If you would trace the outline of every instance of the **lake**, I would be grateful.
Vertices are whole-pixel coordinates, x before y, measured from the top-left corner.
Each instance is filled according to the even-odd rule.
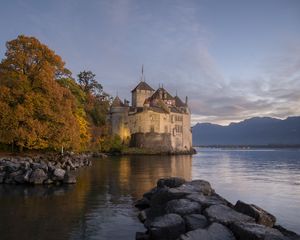
[[[239,199],[260,206],[273,214],[277,217],[277,222],[287,228],[300,233],[300,150],[279,149],[249,150],[226,150],[201,148],[195,156],[133,156],[111,157],[104,159],[95,159],[92,167],[79,170],[78,184],[66,186],[42,186],[30,187],[6,185],[0,185],[0,239],[7,239],[88,239],[135,239],[135,231],[145,231],[137,219],[137,211],[133,206],[134,201],[141,197],[143,193],[154,186],[158,178],[170,176],[179,176],[188,179],[203,179],[208,180],[216,191],[233,203]]]

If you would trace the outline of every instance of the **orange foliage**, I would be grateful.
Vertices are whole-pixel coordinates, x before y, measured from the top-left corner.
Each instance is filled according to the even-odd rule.
[[[0,142],[8,144],[13,144],[30,149],[58,149],[62,147],[69,149],[80,149],[80,121],[76,115],[76,106],[75,99],[69,90],[61,86],[57,81],[62,78],[70,76],[70,71],[64,67],[64,63],[61,58],[46,46],[39,42],[36,38],[23,36],[21,35],[16,39],[6,43],[7,49],[4,59],[0,62]]]

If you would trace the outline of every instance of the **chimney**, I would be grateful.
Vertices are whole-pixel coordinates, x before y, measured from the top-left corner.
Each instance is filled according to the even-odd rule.
[[[186,96],[185,103],[187,106],[188,104],[188,96]]]

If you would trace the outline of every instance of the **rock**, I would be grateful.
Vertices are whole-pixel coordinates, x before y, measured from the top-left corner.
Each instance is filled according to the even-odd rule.
[[[143,211],[140,211],[138,215],[138,219],[143,223],[145,222],[147,218],[147,214],[145,210],[141,210]]]
[[[23,178],[25,182],[29,182],[31,173],[32,173],[32,169],[30,167],[25,173],[23,177]]]
[[[15,163],[10,161],[6,161],[4,164],[4,170],[9,173],[11,173],[17,171],[20,167],[21,165],[19,163]]]
[[[25,183],[24,174],[20,174],[22,175],[18,175],[14,177],[14,181],[19,184],[21,184]]]
[[[191,200],[183,199],[176,199],[169,201],[166,205],[166,212],[169,213],[174,213],[178,214],[182,216],[194,213],[201,213],[201,206],[199,203],[190,201]]]
[[[235,238],[232,232],[227,228],[221,224],[216,223],[212,223],[207,229],[197,229],[189,232],[185,234],[180,236],[179,240],[235,240]]]
[[[179,236],[185,232],[185,224],[183,218],[176,214],[167,214],[163,216],[156,218],[151,224],[149,228],[149,234],[151,239],[163,239],[170,240],[178,238]]]
[[[47,166],[48,164],[48,171],[50,172],[54,172],[56,168],[54,163],[52,162],[48,162]]]
[[[45,171],[46,173],[48,171],[48,167],[47,164],[43,163],[37,163],[33,162],[35,163],[31,163],[31,167],[33,170],[41,168],[39,169],[41,169]]]
[[[234,222],[255,222],[255,219],[251,217],[235,211],[227,206],[223,205],[213,205],[208,208],[204,210],[204,215],[212,222],[217,222],[221,223],[225,225],[229,225]]]
[[[208,226],[208,222],[205,216],[200,214],[191,214],[184,217],[184,218],[186,226],[186,230],[189,231],[191,231],[200,228],[206,228]]]
[[[180,186],[186,182],[185,179],[178,177],[171,177],[167,178],[163,178],[158,180],[157,185],[158,188],[167,187],[171,188],[175,188]]]
[[[63,182],[69,184],[75,184],[77,180],[76,179],[76,174],[73,172],[66,172],[64,176]]]
[[[147,200],[151,200],[152,196],[156,193],[157,189],[156,187],[154,188],[153,188],[149,191],[143,194],[143,197],[149,199]]]
[[[14,178],[19,175],[22,175],[23,174],[23,170],[20,169],[20,170],[13,172],[9,174],[9,177]]]
[[[145,209],[150,207],[150,203],[149,199],[148,199],[144,197],[143,198],[139,200],[135,203],[135,207],[141,210]]]
[[[151,207],[160,206],[165,204],[169,201],[174,199],[178,199],[183,197],[187,195],[186,193],[182,193],[176,190],[167,188],[158,188],[154,195],[151,197],[150,204]]]
[[[53,173],[53,174],[55,178],[55,180],[63,180],[66,172],[65,170],[58,168],[56,168]]]
[[[270,227],[273,227],[276,221],[276,220],[275,216],[274,216],[261,208],[253,204],[248,204],[238,200],[234,207],[235,210],[242,213],[252,217],[256,220],[257,223]]]
[[[231,224],[231,229],[235,235],[238,239],[247,240],[267,240],[265,239],[274,240],[288,240],[279,230],[255,223],[236,222]]]
[[[274,228],[280,231],[283,235],[287,237],[291,240],[300,240],[300,235],[299,235],[292,231],[286,229],[280,225],[275,225]]]
[[[27,161],[25,161],[21,163],[21,168],[24,170],[28,170],[30,167],[30,163]]]
[[[38,168],[34,170],[33,171],[30,176],[29,181],[30,183],[37,184],[42,184],[47,178],[47,174],[41,169]]]
[[[76,169],[75,168],[75,167],[71,159],[70,160],[69,158],[68,163],[72,170]]]
[[[192,201],[198,202],[200,204],[205,208],[206,208],[212,205],[225,205],[231,207],[232,207],[232,204],[225,199],[220,196],[219,195],[214,193],[213,195],[209,196],[204,196],[203,194],[195,193],[187,196],[186,198]]]
[[[202,180],[194,180],[192,181],[187,183],[187,185],[191,185],[193,188],[193,190],[199,193],[199,192],[204,194],[205,195],[210,196],[213,192],[214,194],[214,190],[211,187],[210,183],[208,181]]]

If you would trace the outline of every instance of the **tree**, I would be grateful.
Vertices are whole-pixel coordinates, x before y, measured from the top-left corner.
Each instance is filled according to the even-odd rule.
[[[0,105],[1,109],[0,120],[0,143],[15,144],[21,148],[36,149],[58,149],[62,146],[72,149],[78,149],[80,144],[78,140],[80,136],[80,123],[76,114],[76,101],[70,90],[60,85],[58,81],[64,78],[70,78],[71,72],[65,68],[65,64],[59,56],[45,45],[39,42],[36,38],[20,35],[15,39],[6,43],[7,50],[5,54],[5,58],[0,62]]]
[[[103,91],[103,88],[101,84],[97,82],[95,78],[96,76],[95,74],[90,71],[83,71],[78,74],[78,81],[84,92],[95,95],[102,95]]]

